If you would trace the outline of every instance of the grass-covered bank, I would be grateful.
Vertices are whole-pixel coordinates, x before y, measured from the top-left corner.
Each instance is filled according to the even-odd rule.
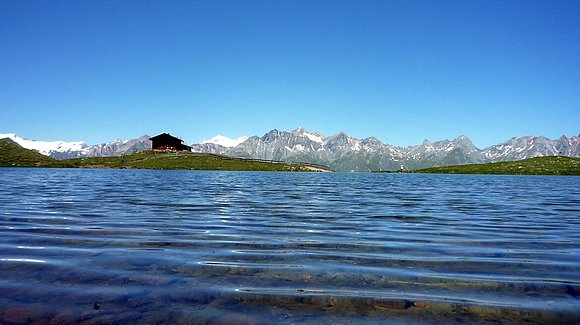
[[[39,153],[35,151],[26,149],[9,139],[0,139],[0,166],[5,167],[62,167],[57,160]]]
[[[545,157],[532,158],[523,160],[482,164],[461,165],[455,166],[435,167],[413,171],[419,173],[459,174],[500,174],[523,175],[580,175],[580,158],[564,157],[551,156]]]
[[[217,155],[186,152],[171,153],[163,152],[140,152],[125,156],[80,158],[61,160],[57,160],[34,151],[26,149],[11,141],[4,139],[0,142],[0,167],[49,167],[72,168],[128,168],[151,169],[176,169],[199,170],[227,170],[250,171],[331,171],[327,169],[301,164],[293,164],[266,162],[235,158]]]
[[[201,153],[181,152],[176,153],[156,152],[147,151],[119,157],[104,157],[82,158],[64,160],[73,167],[120,168],[158,169],[177,169],[200,170],[233,170],[256,171],[316,171],[316,169],[307,165],[299,164],[274,163],[235,158],[225,156]]]

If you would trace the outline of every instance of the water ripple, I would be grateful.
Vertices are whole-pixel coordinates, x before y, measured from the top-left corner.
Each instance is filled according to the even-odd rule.
[[[279,173],[109,170],[0,169],[0,285],[0,323],[193,323],[206,324],[231,323],[332,323],[471,324],[574,323],[580,316],[580,177],[512,177],[508,176]]]

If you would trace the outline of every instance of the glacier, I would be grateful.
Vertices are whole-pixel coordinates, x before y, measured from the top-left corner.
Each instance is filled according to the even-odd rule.
[[[88,147],[86,143],[82,141],[69,142],[61,141],[47,141],[31,140],[20,137],[13,133],[8,133],[4,134],[0,133],[0,139],[7,138],[15,142],[24,148],[37,151],[42,154],[49,156],[54,152],[82,152]]]
[[[243,136],[236,138],[230,138],[226,136],[218,135],[217,135],[212,138],[208,140],[204,140],[200,143],[203,144],[214,144],[222,146],[227,148],[231,148],[236,146],[242,143],[248,139],[250,137],[244,136]]]

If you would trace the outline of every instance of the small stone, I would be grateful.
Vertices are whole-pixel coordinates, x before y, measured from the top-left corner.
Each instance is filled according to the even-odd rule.
[[[421,308],[426,308],[430,306],[431,305],[427,302],[423,301],[416,301],[412,304],[416,307]]]
[[[401,299],[396,299],[398,300],[376,300],[374,304],[375,308],[380,309],[406,309],[410,307],[411,305],[410,301],[405,300]]]

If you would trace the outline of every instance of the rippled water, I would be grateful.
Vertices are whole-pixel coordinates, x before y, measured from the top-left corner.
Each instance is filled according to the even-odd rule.
[[[346,324],[373,323],[407,324],[460,323],[575,323],[580,317],[580,177],[554,177],[317,173],[269,173],[188,171],[24,169],[0,168],[0,323],[119,323],[268,324],[319,323]]]

